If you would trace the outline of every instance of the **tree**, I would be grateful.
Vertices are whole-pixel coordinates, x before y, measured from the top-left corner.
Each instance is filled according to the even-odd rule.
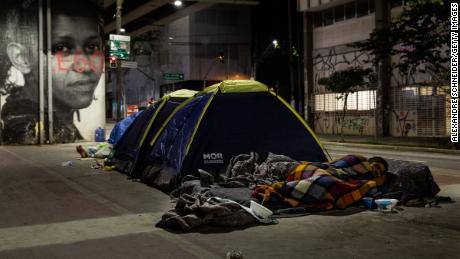
[[[372,62],[376,64],[386,58],[397,54],[401,59],[396,63],[392,63],[392,68],[398,69],[401,74],[408,76],[413,72],[418,72],[430,75],[430,82],[417,82],[439,85],[445,84],[448,80],[450,68],[449,62],[450,50],[449,46],[450,42],[450,1],[444,0],[408,0],[400,16],[393,19],[389,27],[385,29],[375,30],[372,32],[369,39],[365,41],[352,44],[350,45],[364,51],[368,51],[373,57]]]
[[[372,71],[371,69],[364,69],[356,67],[351,67],[345,70],[337,71],[333,72],[329,77],[322,78],[318,80],[318,83],[325,86],[327,90],[333,92],[342,94],[337,98],[339,99],[343,98],[344,102],[343,109],[341,115],[341,128],[340,132],[341,140],[342,142],[344,139],[343,134],[343,130],[345,122],[345,118],[347,110],[347,103],[349,94],[355,92],[359,88],[368,85],[368,82],[365,80],[369,75]]]

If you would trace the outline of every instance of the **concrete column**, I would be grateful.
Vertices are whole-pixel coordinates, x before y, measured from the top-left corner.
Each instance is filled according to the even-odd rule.
[[[378,62],[376,69],[378,74],[378,78],[376,96],[375,129],[376,130],[375,135],[376,138],[389,135],[389,120],[390,106],[389,93],[391,85],[391,55]],[[390,1],[382,0],[375,0],[375,29],[378,30],[386,29],[389,27],[391,19],[391,10]]]
[[[125,101],[126,101],[123,84],[123,78],[122,71],[120,65],[120,60],[117,60],[116,75],[116,102],[117,106],[116,111],[116,121],[120,121],[124,118],[126,118],[126,105]],[[116,3],[116,33],[119,34],[121,33],[122,19],[122,8],[123,0],[117,0]],[[122,108],[121,104],[122,106],[123,104],[123,110]]]
[[[296,25],[295,30],[296,39],[295,40],[295,47],[297,48],[298,56],[296,56],[296,96],[297,110],[301,116],[305,118],[305,98],[304,75],[304,43],[303,44],[304,37],[304,29],[303,31],[304,20],[303,13],[296,12],[295,21]]]
[[[314,98],[314,94],[313,59],[313,14],[308,12],[304,12],[304,17],[303,21],[304,25],[303,27],[304,43],[303,50],[304,48],[304,71],[306,82],[304,89],[305,107],[303,107],[305,111],[305,117],[308,123],[314,131],[314,116],[313,112]]]
[[[288,52],[289,74],[289,101],[291,105],[292,106],[298,111],[300,111],[296,108],[298,107],[298,103],[296,102],[295,93],[296,84],[295,79],[294,62],[292,52],[292,47],[294,46],[293,39],[293,22],[294,16],[293,18],[292,4],[291,6],[292,1],[288,0],[287,2],[288,16],[288,49],[287,54]],[[295,12],[294,10],[294,14],[295,16]]]

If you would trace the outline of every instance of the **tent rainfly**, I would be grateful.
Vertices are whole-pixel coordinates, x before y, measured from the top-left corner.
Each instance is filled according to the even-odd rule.
[[[169,116],[149,141],[150,145],[139,157],[136,168],[132,173],[132,177],[139,178],[148,184],[167,190],[173,187],[181,176],[194,173],[199,169],[217,173],[233,156],[254,151],[263,154],[273,153],[286,155],[300,161],[310,161],[325,162],[327,158],[319,141],[303,119],[295,110],[271,89],[259,82],[250,80],[230,80],[208,87],[179,105]]]
[[[137,159],[141,151],[145,150],[145,147],[148,146],[149,142],[144,140],[150,139],[158,130],[174,109],[183,102],[197,93],[197,91],[182,89],[173,92],[163,97],[146,110],[139,114],[113,148],[114,152],[111,160],[115,163],[117,170],[127,174],[130,174]]]

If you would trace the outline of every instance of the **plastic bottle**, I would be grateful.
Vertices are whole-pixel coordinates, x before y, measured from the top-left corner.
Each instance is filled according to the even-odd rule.
[[[105,131],[102,127],[98,127],[95,132],[95,141],[98,142],[105,142]]]
[[[62,162],[61,165],[65,167],[68,167],[73,166],[73,162],[71,161],[64,161],[66,162]]]

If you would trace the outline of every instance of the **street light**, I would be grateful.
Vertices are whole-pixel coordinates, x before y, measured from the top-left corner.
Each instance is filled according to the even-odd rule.
[[[277,39],[273,39],[271,43],[267,43],[266,47],[262,53],[259,57],[254,56],[254,59],[251,70],[252,70],[251,74],[251,78],[257,79],[256,75],[257,73],[257,68],[258,64],[262,63],[266,58],[274,53],[276,49],[280,49],[280,47],[279,43]]]
[[[174,5],[177,7],[183,6],[182,5],[182,1],[176,0],[178,1],[174,1]]]

